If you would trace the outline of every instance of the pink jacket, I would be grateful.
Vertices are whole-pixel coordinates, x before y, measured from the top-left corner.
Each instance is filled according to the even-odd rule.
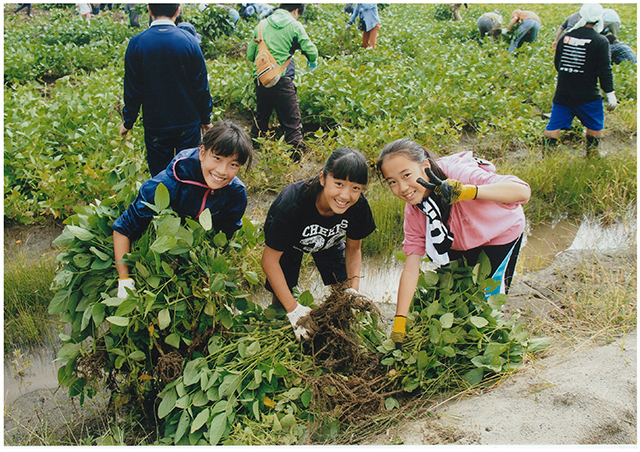
[[[462,251],[488,245],[500,245],[512,242],[523,233],[526,221],[522,206],[526,201],[508,204],[482,200],[468,200],[452,204],[448,227],[455,237],[451,249]],[[464,184],[477,185],[486,185],[508,180],[527,185],[520,179],[514,176],[496,174],[494,165],[486,161],[477,162],[471,151],[467,151],[437,159],[438,164],[448,178],[458,180]],[[426,223],[425,216],[418,208],[407,203],[405,207],[403,250],[405,254],[425,254],[425,245]]]

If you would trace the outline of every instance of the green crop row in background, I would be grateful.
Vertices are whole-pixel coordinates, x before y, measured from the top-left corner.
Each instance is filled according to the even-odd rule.
[[[311,5],[305,25],[321,56],[316,71],[308,73],[303,55],[296,55],[298,95],[308,142],[312,151],[306,159],[311,166],[320,165],[334,148],[347,145],[361,150],[372,163],[384,143],[409,136],[442,154],[454,152],[471,139],[471,150],[498,163],[516,149],[539,154],[538,144],[550,110],[556,80],[551,45],[558,25],[578,7],[570,4],[531,4],[526,7],[537,12],[544,23],[537,43],[524,46],[515,56],[507,53],[507,42],[487,39],[481,47],[477,42],[476,18],[486,11],[499,9],[507,21],[514,4],[470,4],[462,22],[436,20],[437,4],[390,4],[380,12],[382,23],[377,51],[360,49],[357,27],[344,28],[347,18],[340,4]],[[114,20],[115,14],[100,15],[87,24],[67,9],[54,10],[27,21],[23,17],[5,13],[5,219],[31,224],[49,217],[66,218],[74,206],[109,196],[125,185],[133,186],[147,177],[140,120],[124,142],[118,138],[122,93],[123,57],[129,37],[137,32]],[[232,35],[205,36],[202,44],[207,60],[214,103],[213,120],[233,116],[249,124],[255,103],[250,64],[243,55],[257,21],[241,20]],[[241,175],[251,192],[266,190],[276,192],[301,173],[285,156],[286,144],[276,134],[263,141],[255,169]],[[606,131],[628,145],[636,132],[636,66],[626,63],[614,67],[614,80],[620,107],[607,115]],[[636,40],[636,4],[615,4],[623,22],[619,40],[633,45]],[[197,12],[187,8],[185,15],[197,20]],[[635,193],[634,184],[627,192]]]

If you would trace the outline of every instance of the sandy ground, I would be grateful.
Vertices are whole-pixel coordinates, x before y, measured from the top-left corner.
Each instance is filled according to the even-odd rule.
[[[369,444],[403,444],[410,445],[441,444],[474,445],[532,445],[637,444],[637,332],[630,334],[606,346],[582,347],[569,352],[544,358],[530,364],[527,369],[508,378],[490,390],[444,404],[434,411],[435,416],[402,424],[397,430],[374,438]]]

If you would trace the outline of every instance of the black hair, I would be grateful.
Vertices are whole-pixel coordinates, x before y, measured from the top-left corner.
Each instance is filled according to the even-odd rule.
[[[386,158],[395,155],[402,155],[414,162],[421,164],[426,160],[429,161],[432,172],[441,180],[446,180],[447,176],[439,166],[436,161],[437,157],[434,153],[424,147],[413,141],[405,138],[396,140],[384,146],[378,157],[376,164],[376,168],[379,174],[384,177],[381,168]],[[441,205],[440,207],[444,221],[448,221],[450,210],[450,206]]]
[[[241,127],[232,121],[226,120],[216,122],[202,137],[202,144],[206,150],[221,156],[226,157],[236,155],[239,162],[249,168],[253,161],[253,149],[251,140],[247,132]]]
[[[365,157],[358,151],[352,148],[344,147],[334,150],[327,160],[322,170],[324,177],[330,174],[336,179],[345,180],[358,184],[367,185],[369,174],[369,168]],[[307,180],[307,185],[309,190],[316,194],[322,191],[322,187],[319,175]]]
[[[283,9],[292,12],[296,10],[299,10],[299,16],[303,16],[305,9],[305,4],[282,3],[281,3],[279,6],[280,9]]]
[[[180,5],[179,3],[174,4],[172,3],[162,3],[160,4],[148,4],[152,16],[157,17],[173,17],[178,9],[179,9]]]

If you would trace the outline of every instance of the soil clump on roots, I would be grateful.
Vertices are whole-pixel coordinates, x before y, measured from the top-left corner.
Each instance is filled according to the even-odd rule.
[[[361,333],[361,324],[357,316],[366,317],[372,321],[374,326],[380,313],[371,300],[354,292],[347,291],[343,285],[332,289],[320,307],[312,311],[311,316],[318,327],[318,331],[313,338],[311,345],[313,358],[316,365],[330,371],[319,376],[305,376],[313,390],[312,408],[319,413],[329,413],[333,418],[354,424],[379,412],[384,409],[385,398],[391,394],[388,390],[389,382],[386,376],[386,369],[380,363],[380,355],[368,349]]]

